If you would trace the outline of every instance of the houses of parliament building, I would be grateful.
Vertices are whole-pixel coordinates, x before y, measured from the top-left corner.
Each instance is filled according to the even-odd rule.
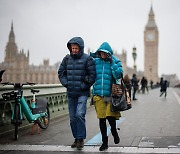
[[[6,70],[3,76],[3,82],[8,82],[6,81],[13,82],[22,82],[20,83],[28,82],[32,82],[40,84],[45,84],[52,83],[50,84],[59,83],[59,81],[57,73],[58,68],[60,63],[56,63],[55,65],[51,66],[49,65],[49,61],[48,59],[43,61],[43,64],[38,66],[30,65],[29,62],[30,53],[28,50],[26,54],[23,49],[22,51],[21,49],[19,52],[15,41],[15,36],[13,28],[13,24],[12,22],[11,29],[9,35],[9,39],[6,46],[5,51],[5,55],[4,62],[0,63],[0,68],[1,70],[4,69]]]
[[[54,84],[59,83],[58,74],[57,74],[60,63],[60,62],[55,64],[52,66],[49,65],[49,59],[43,60],[43,64],[38,66],[30,65],[29,62],[30,52],[25,53],[23,49],[19,51],[15,41],[15,36],[13,24],[12,22],[9,35],[9,39],[6,46],[5,51],[5,56],[4,60],[0,65],[0,70],[5,69],[6,71],[3,76],[3,81],[5,82],[9,81],[10,82],[33,82],[39,84]],[[154,48],[154,43],[150,43],[145,40],[145,45],[148,48],[145,47],[145,51],[147,51],[145,58],[148,63],[145,63],[145,68],[147,69],[146,74],[148,79],[150,79],[149,75],[153,77],[154,71],[155,73],[155,77],[157,81],[157,48],[158,47]],[[123,50],[121,54],[114,52],[114,55],[120,59],[122,63],[124,74],[128,74],[131,77],[133,73],[136,73],[140,79],[142,77],[144,73],[142,72],[138,72],[133,68],[128,67],[127,64],[127,52]],[[154,25],[154,20],[150,21],[148,21],[148,25]],[[151,19],[154,14],[152,12],[152,7],[149,13]],[[150,74],[149,71],[150,65],[152,68]],[[153,54],[149,55],[150,52],[155,54]],[[154,53],[151,51],[155,49]],[[150,58],[152,60],[147,60],[147,58],[149,59]],[[150,31],[149,29],[147,30],[144,31]],[[150,27],[151,30],[153,28],[151,27]],[[153,63],[151,62],[155,60]],[[145,35],[147,35],[146,32]]]
[[[49,65],[49,59],[44,60],[42,65],[37,66],[31,65],[29,63],[30,52],[25,53],[24,50],[22,50],[18,51],[18,48],[15,41],[15,35],[13,26],[13,22],[11,25],[11,29],[9,35],[9,39],[6,46],[5,51],[5,55],[4,62],[0,63],[0,68],[1,70],[5,69],[6,70],[3,76],[3,82],[8,82],[6,81],[13,82],[19,82],[23,83],[28,81],[29,82],[33,82],[39,84],[55,84],[59,83],[58,74],[58,70],[60,63],[60,62],[57,63],[52,66]],[[117,57],[118,57],[122,60],[124,70],[128,69],[127,68],[126,61],[126,53],[127,52],[123,51],[122,55],[115,53]]]
[[[57,63],[51,66],[49,64],[49,59],[44,60],[42,65],[37,66],[31,65],[29,63],[30,52],[28,50],[26,54],[23,50],[18,51],[18,49],[15,41],[15,37],[13,23],[11,25],[11,29],[9,35],[9,39],[6,46],[5,51],[5,55],[4,60],[0,65],[0,70],[1,70],[5,69],[6,71],[3,76],[3,82],[22,82],[20,83],[27,82],[33,82],[39,84],[57,84],[59,83],[58,74],[58,70],[60,63],[60,62]],[[147,81],[152,81],[155,83],[159,81],[158,70],[158,53],[159,35],[158,28],[155,21],[155,17],[152,6],[151,7],[149,13],[149,18],[144,30],[144,71],[139,71],[137,72],[136,68],[131,68],[127,66],[127,52],[123,50],[121,55],[120,53],[114,52],[115,53],[113,54],[121,60],[124,72],[124,76],[126,74],[128,74],[131,79],[132,73],[136,73],[139,79],[141,79],[143,75],[144,76],[149,80]],[[177,75],[174,76],[172,80],[177,81],[176,76]]]

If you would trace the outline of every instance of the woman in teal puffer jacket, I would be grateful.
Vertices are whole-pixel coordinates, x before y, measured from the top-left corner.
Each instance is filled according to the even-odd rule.
[[[103,99],[106,97],[110,97],[111,95],[111,86],[113,81],[118,82],[118,81],[121,77],[123,73],[122,65],[120,60],[113,56],[113,51],[110,45],[106,42],[104,42],[98,49],[95,53],[90,53],[90,55],[94,58],[95,62],[96,74],[96,78],[95,83],[94,83],[92,92],[93,96],[93,100],[95,107],[97,116],[99,119],[99,125],[102,136],[102,140],[103,144],[101,146],[99,150],[102,151],[106,150],[108,147],[108,139],[107,132],[106,119],[107,119],[111,127],[111,132],[114,138],[115,145],[116,143],[117,145],[120,141],[116,128],[116,119],[119,119],[120,115],[120,112],[111,112],[110,109],[110,102],[107,102]]]

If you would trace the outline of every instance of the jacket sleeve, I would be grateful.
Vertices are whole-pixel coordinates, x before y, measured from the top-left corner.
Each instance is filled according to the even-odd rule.
[[[94,84],[96,76],[95,63],[94,59],[91,57],[89,57],[87,62],[86,69],[86,73],[84,81],[85,84],[89,86],[88,87],[92,86]]]
[[[111,68],[113,76],[116,80],[120,79],[123,75],[123,71],[122,64],[120,60],[113,56],[112,55],[112,59]]]
[[[96,54],[92,52],[90,52],[90,56],[94,58],[96,58]]]
[[[66,62],[66,57],[65,57],[60,65],[58,70],[58,74],[59,80],[64,87],[67,87],[67,75]]]

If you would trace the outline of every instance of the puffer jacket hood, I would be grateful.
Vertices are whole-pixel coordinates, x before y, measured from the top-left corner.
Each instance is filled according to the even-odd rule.
[[[111,47],[107,42],[103,42],[101,46],[100,46],[96,52],[98,52],[102,51],[106,53],[108,53],[112,55],[113,55],[113,51]]]
[[[70,52],[70,55],[74,58],[80,58],[84,52],[84,42],[82,38],[80,37],[74,37],[68,41],[67,46]],[[77,54],[72,54],[71,51],[71,44],[78,44],[80,48],[80,52]]]

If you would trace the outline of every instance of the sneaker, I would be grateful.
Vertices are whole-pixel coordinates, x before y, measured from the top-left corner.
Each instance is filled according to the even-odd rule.
[[[77,142],[77,149],[80,150],[84,147],[84,140],[82,139],[78,139]]]
[[[76,148],[77,146],[77,140],[76,138],[74,142],[71,146],[71,148]]]

